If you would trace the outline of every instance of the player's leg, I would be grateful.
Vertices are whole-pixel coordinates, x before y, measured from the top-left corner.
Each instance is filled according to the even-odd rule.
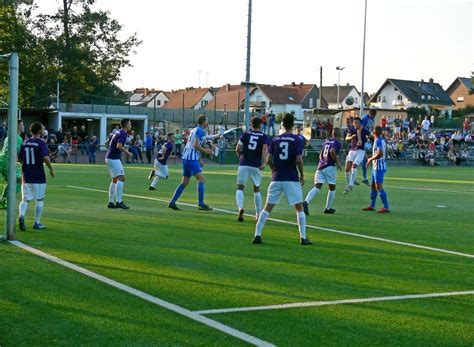
[[[330,166],[324,170],[325,178],[328,184],[329,189],[327,194],[326,205],[324,212],[326,214],[333,214],[337,211],[336,210],[332,208],[332,206],[334,199],[336,191],[336,186],[337,172],[336,167],[332,166]]]
[[[204,203],[205,187],[205,179],[202,172],[195,173],[195,177],[198,183],[197,182],[198,200],[198,209],[201,210],[206,211],[210,211],[213,209]]]
[[[253,241],[254,244],[258,244],[262,243],[262,234],[266,221],[270,214],[276,204],[278,204],[281,199],[283,193],[283,189],[282,182],[273,181],[270,184],[267,191],[267,198],[265,206],[259,215],[256,225],[255,233]]]
[[[119,178],[112,178],[111,182],[109,186],[109,199],[108,208],[115,208],[115,201],[116,187],[118,179]]]
[[[254,201],[255,211],[257,221],[259,215],[262,210],[262,199],[260,189],[261,184],[262,172],[259,168],[252,168],[251,171],[251,179],[253,183]]]
[[[238,219],[239,223],[244,221],[244,190],[246,182],[248,179],[248,170],[243,166],[239,166],[237,174],[237,187],[235,196],[238,212],[239,214]]]
[[[383,187],[384,180],[385,170],[375,170],[376,185],[376,189],[380,197],[383,204],[383,208],[382,208],[377,212],[382,213],[386,213],[390,212],[390,209],[388,201],[387,195]]]
[[[44,205],[44,201],[46,186],[46,184],[33,184],[36,202],[35,211],[35,219],[33,227],[33,229],[39,229],[37,230],[45,229],[45,226],[41,224],[41,218],[43,211]]]
[[[115,208],[120,208],[126,210],[130,208],[123,202],[122,197],[124,188],[125,180],[125,175],[123,174],[118,176],[117,175],[116,192],[116,203]]]
[[[23,183],[21,188],[22,194],[22,198],[19,205],[19,227],[21,231],[25,231],[26,229],[25,220],[25,216],[28,208],[29,200],[30,202],[33,198],[34,194],[32,187],[32,185],[27,183]]]
[[[315,174],[314,182],[314,186],[313,187],[308,193],[303,203],[303,205],[304,211],[306,215],[309,215],[309,204],[319,192],[324,182],[325,182],[323,173],[321,170],[317,170]]]
[[[363,211],[374,211],[375,209],[376,202],[377,196],[377,192],[375,180],[375,171],[372,171],[372,175],[371,192],[370,197],[371,203],[369,207],[363,208]]]
[[[306,216],[304,212],[303,201],[302,188],[299,182],[283,182],[283,189],[289,205],[293,205],[296,211],[298,227],[300,237],[300,241],[301,245],[308,245],[312,244],[308,239],[306,235]]]
[[[363,160],[361,163],[361,165],[363,177],[362,183],[366,184],[368,187],[370,184],[367,175],[367,168],[366,166],[368,158],[366,153]]]
[[[169,171],[167,165],[164,165],[155,160],[155,170],[153,170],[154,176],[152,183],[150,185],[149,189],[152,190],[156,190],[155,188],[159,180],[163,178],[163,179],[167,179],[169,174]]]
[[[188,167],[188,161],[183,159],[182,163],[183,167],[183,177],[181,182],[176,189],[174,194],[168,206],[170,208],[174,210],[180,210],[176,203],[179,198],[189,183],[190,179],[192,175],[190,170]]]

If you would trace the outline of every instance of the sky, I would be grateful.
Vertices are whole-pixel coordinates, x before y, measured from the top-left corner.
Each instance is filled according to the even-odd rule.
[[[135,32],[143,42],[131,59],[133,67],[124,68],[118,85],[125,90],[143,87],[167,90],[193,86],[220,86],[227,83],[238,84],[245,79],[247,20],[248,0],[97,0],[95,7],[107,10],[122,24],[124,36]],[[319,67],[323,66],[323,85],[332,85],[338,82],[337,66],[345,67],[340,76],[341,84],[352,83],[361,91],[364,0],[253,0],[251,82],[279,85],[292,82],[319,83]],[[474,67],[474,24],[474,1],[466,0],[368,0],[365,92],[374,93],[387,78],[419,80],[432,78],[446,89],[456,77],[469,77]],[[52,12],[62,1],[57,0],[36,0],[42,12]]]

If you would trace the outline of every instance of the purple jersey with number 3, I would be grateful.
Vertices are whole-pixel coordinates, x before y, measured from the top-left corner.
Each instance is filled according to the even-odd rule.
[[[302,155],[304,145],[302,140],[298,135],[290,134],[284,134],[273,138],[270,145],[269,152],[272,156],[273,164],[272,181],[290,181],[299,182],[299,176],[296,162],[297,156]]]
[[[22,164],[23,183],[42,184],[46,183],[46,178],[43,165],[44,157],[48,157],[48,149],[46,143],[41,139],[36,138],[32,138],[25,141],[21,147],[18,157],[18,159]]]
[[[242,166],[247,166],[259,168],[262,164],[262,150],[264,145],[268,145],[268,136],[262,132],[256,131],[250,131],[241,135],[239,142],[241,144],[242,148],[239,165]]]
[[[331,150],[333,149],[336,151],[336,155],[338,154],[341,148],[342,147],[340,142],[336,139],[332,138],[333,139],[328,139],[324,142],[320,155],[319,159],[318,170],[322,170],[330,166],[334,166],[337,164],[336,163],[331,154]]]
[[[117,159],[121,159],[121,151],[117,148],[117,144],[120,143],[124,146],[125,146],[127,138],[127,133],[125,130],[121,129],[119,131],[114,133],[110,142],[109,148],[106,155],[106,158],[115,160]]]

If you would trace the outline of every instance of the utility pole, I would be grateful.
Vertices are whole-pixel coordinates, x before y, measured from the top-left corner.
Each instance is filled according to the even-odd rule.
[[[201,75],[202,71],[200,69],[198,72],[198,88],[202,87],[201,86]]]
[[[323,68],[324,67],[320,66],[320,82],[319,99],[319,108],[322,108],[322,99],[323,101],[322,88],[323,72]]]
[[[59,114],[59,100],[60,84],[58,80],[57,82],[56,97],[56,108]]]
[[[345,69],[345,67],[341,67],[337,66],[336,69],[338,72],[338,77],[337,94],[337,109],[341,108],[340,107],[340,101],[339,103],[340,97],[340,75],[341,71]]]
[[[360,108],[360,112],[359,117],[363,117],[364,107],[364,91],[365,71],[365,60],[366,40],[366,34],[367,14],[367,0],[365,0],[364,19],[363,40],[363,47],[362,68],[362,78],[361,89]]]
[[[251,36],[252,14],[252,0],[249,0],[248,5],[248,16],[247,39],[247,53],[246,68],[245,91],[245,119],[244,121],[246,130],[250,129],[250,104],[249,106],[250,100],[250,78],[251,56]]]

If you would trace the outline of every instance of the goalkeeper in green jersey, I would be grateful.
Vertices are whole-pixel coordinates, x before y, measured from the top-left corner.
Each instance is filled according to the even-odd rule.
[[[0,153],[0,173],[6,183],[0,202],[0,208],[6,208],[7,204],[8,184],[8,177],[9,155],[9,148],[8,144],[9,138],[6,136],[2,150]],[[16,152],[18,153],[23,142],[21,135],[24,131],[24,124],[22,120],[18,121]],[[21,168],[18,164],[16,167],[16,188],[17,194],[20,190],[21,186]]]

